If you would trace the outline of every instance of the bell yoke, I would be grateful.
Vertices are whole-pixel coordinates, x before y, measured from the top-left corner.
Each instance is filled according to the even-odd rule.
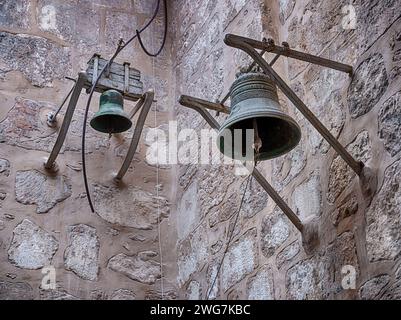
[[[231,47],[239,49],[249,55],[255,61],[247,68],[248,72],[239,76],[230,87],[231,109],[224,105],[228,94],[223,98],[222,102],[212,102],[185,95],[181,96],[179,100],[180,104],[196,111],[214,128],[218,130],[217,147],[226,156],[243,161],[252,160],[256,162],[271,159],[287,153],[299,143],[301,136],[301,130],[297,123],[288,115],[281,110],[278,100],[276,85],[287,98],[327,141],[359,177],[362,194],[367,198],[371,198],[377,188],[377,174],[363,163],[352,156],[329,131],[296,94],[274,70],[272,66],[280,56],[283,56],[311,63],[343,72],[351,76],[353,72],[352,66],[317,56],[290,49],[286,42],[282,46],[276,45],[272,39],[259,41],[227,33],[224,40],[225,44]],[[255,166],[251,173],[283,212],[302,234],[304,243],[312,246],[318,239],[318,228],[314,220],[302,222]],[[244,155],[244,148],[249,151],[249,142],[245,139],[249,128],[254,134],[252,159]],[[221,126],[217,122],[206,109],[229,114]],[[263,58],[264,53],[276,54],[270,63]],[[255,73],[250,70],[257,64],[263,73]],[[240,144],[234,129],[242,129]],[[230,135],[226,135],[227,130],[231,131]]]

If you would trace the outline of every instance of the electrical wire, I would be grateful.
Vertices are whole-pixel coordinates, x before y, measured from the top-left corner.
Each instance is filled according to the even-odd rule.
[[[163,49],[166,42],[167,34],[168,19],[167,10],[167,0],[164,0],[164,17],[165,15],[164,24],[164,33],[162,43],[159,49],[156,53],[150,53],[145,47],[141,38],[139,30],[136,30],[136,35],[138,39],[138,41],[142,49],[148,56],[155,57],[159,55]]]
[[[161,202],[157,201],[157,221],[158,231],[157,229],[158,237],[158,242],[160,262],[160,282],[161,296],[161,300],[164,300],[164,282],[163,259],[162,242],[161,237],[161,228],[160,207],[160,203]],[[156,167],[156,196],[158,200],[159,198],[159,165],[157,162]],[[155,60],[151,58],[152,64],[152,74],[154,80],[155,78]],[[154,108],[154,126],[157,127],[157,108]],[[154,31],[152,31],[151,44],[153,49],[154,43]],[[155,85],[153,82],[153,86],[155,87]]]
[[[121,51],[136,38],[138,34],[139,34],[148,28],[155,19],[158,13],[160,5],[160,0],[158,0],[154,13],[150,20],[133,36],[126,42],[123,41],[123,39],[120,39],[117,49],[113,55],[101,70],[98,75],[91,88],[88,98],[86,106],[84,115],[82,132],[81,151],[83,177],[86,194],[89,205],[92,212],[95,212],[89,189],[87,177],[86,163],[85,154],[85,145],[86,127],[89,109],[92,98],[96,87],[101,76],[102,76],[106,69],[108,69],[114,60]],[[164,10],[167,16],[167,9]],[[164,32],[167,33],[167,31]]]
[[[248,174],[250,175],[247,178],[246,183],[238,211],[236,215],[234,223],[230,234],[227,242],[226,247],[221,259],[220,263],[219,263],[217,271],[213,281],[212,284],[207,292],[206,300],[209,300],[210,296],[211,293],[214,287],[216,281],[218,277],[225,257],[228,250],[231,242],[233,238],[235,229],[237,224],[240,213],[244,200],[248,185],[252,177],[252,174]]]
[[[56,121],[56,118],[59,113],[62,109],[64,105],[72,93],[75,88],[76,84],[74,83],[73,87],[72,87],[67,95],[64,99],[60,106],[59,107],[56,111],[51,117],[51,121]]]
[[[234,233],[238,220],[244,200],[248,186],[248,185],[252,180],[252,172],[250,172],[247,178],[246,184],[244,190],[238,210],[231,232],[228,239],[226,247],[221,260],[218,266],[218,268],[212,284],[207,292],[206,300],[209,300],[212,289],[213,290],[215,283],[217,279],[226,255],[233,237]],[[259,155],[259,151],[262,145],[262,142],[260,138],[257,125],[257,121],[254,119],[253,123],[253,127],[255,132],[254,141],[252,147],[255,151],[254,160],[254,167],[252,171],[257,167]]]

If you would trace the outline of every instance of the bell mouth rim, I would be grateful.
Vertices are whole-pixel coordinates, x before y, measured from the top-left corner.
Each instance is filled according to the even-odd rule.
[[[121,129],[112,131],[103,129],[103,127],[101,126],[95,127],[95,123],[104,117],[110,117],[110,114],[98,114],[100,115],[95,115],[90,121],[90,126],[95,130],[99,132],[111,134],[117,133],[121,133],[127,131],[131,128],[133,124],[131,120],[125,116],[124,115],[116,114],[111,116],[117,118],[118,118],[123,121],[122,122]]]
[[[275,154],[270,156],[264,155],[269,153],[267,152],[263,152],[259,154],[259,157],[254,157],[254,161],[262,161],[269,160],[280,157],[289,152],[293,150],[299,143],[301,141],[302,135],[301,129],[297,122],[291,117],[282,113],[278,114],[274,114],[271,112],[269,112],[268,116],[265,114],[257,115],[253,115],[252,117],[241,119],[242,120],[248,120],[254,118],[276,118],[282,120],[287,120],[291,126],[294,132],[297,132],[296,139],[290,144],[287,143],[281,152]],[[224,155],[234,160],[239,160],[223,152],[220,147],[220,140],[222,131],[226,129],[231,130],[227,128],[234,122],[235,119],[227,123],[224,123],[224,127],[222,126],[219,130],[217,136],[216,142],[218,150]]]

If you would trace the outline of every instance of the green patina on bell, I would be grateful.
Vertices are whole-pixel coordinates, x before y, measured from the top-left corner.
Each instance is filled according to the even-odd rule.
[[[241,160],[252,160],[259,161],[271,159],[287,153],[299,143],[301,136],[300,128],[293,118],[287,115],[282,111],[278,101],[277,90],[273,81],[266,75],[262,73],[249,73],[239,76],[233,83],[230,90],[231,106],[231,110],[230,114],[222,125],[218,134],[217,143],[219,149],[222,153],[231,158]],[[241,130],[242,139],[242,143],[235,143],[235,139],[234,129],[249,129],[254,130],[255,126],[257,129],[257,134],[261,142],[261,146],[257,153],[253,148],[252,158],[244,157],[244,143],[246,136],[246,130]],[[232,146],[224,148],[224,136],[223,132],[227,129],[231,131],[232,139]]]
[[[96,130],[105,133],[118,133],[126,131],[131,128],[132,122],[126,114],[123,109],[123,97],[121,93],[115,90],[107,90],[101,94],[100,99],[99,111],[95,115],[90,122],[91,127]]]

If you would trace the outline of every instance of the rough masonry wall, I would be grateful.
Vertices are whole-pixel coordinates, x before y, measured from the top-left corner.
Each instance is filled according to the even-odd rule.
[[[309,0],[246,1],[236,0],[214,1],[176,1],[175,47],[176,95],[185,94],[209,100],[221,99],[234,79],[235,73],[250,61],[242,53],[223,45],[224,33],[234,33],[260,40],[263,36],[273,38],[278,44],[286,40],[291,47],[352,65],[356,71],[352,78],[340,72],[281,57],[275,68],[326,126],[353,155],[375,171],[378,177],[378,188],[372,200],[364,198],[356,175],[298,111],[281,95],[282,106],[302,127],[302,140],[298,147],[283,157],[258,165],[263,173],[303,221],[316,217],[319,228],[319,243],[310,253],[304,250],[300,234],[255,181],[251,181],[251,190],[246,193],[238,224],[215,285],[211,287],[224,251],[244,187],[245,178],[236,176],[232,167],[212,165],[181,165],[178,171],[178,195],[176,215],[178,238],[178,282],[190,299],[218,298],[223,299],[382,299],[401,298],[400,238],[401,218],[400,163],[401,103],[401,1],[377,1],[321,1]],[[195,112],[176,107],[180,127],[198,130],[209,127]],[[356,270],[356,289],[344,290],[342,268],[349,265]],[[342,7],[353,4],[357,20],[353,30],[345,20],[350,13]]]
[[[120,168],[133,132],[108,137],[93,130],[88,125],[87,146],[87,160],[89,181],[97,213],[90,212],[83,186],[80,142],[83,113],[87,95],[82,93],[65,143],[57,161],[59,168],[58,174],[50,174],[44,170],[43,164],[56,139],[58,128],[53,129],[46,126],[46,114],[57,108],[73,84],[65,76],[76,77],[78,72],[86,69],[86,63],[96,51],[107,59],[113,53],[120,37],[127,39],[135,33],[135,29],[145,24],[153,13],[155,1],[102,0],[6,0],[0,2],[0,246],[0,299],[158,299],[161,294],[161,277],[157,222],[169,218],[172,190],[167,187],[171,179],[169,171],[162,168],[157,172],[155,165],[147,163],[145,158],[146,148],[142,142],[121,187],[112,183],[113,174]],[[156,59],[147,58],[135,42],[121,53],[116,62],[127,62],[141,71],[145,89],[154,88],[157,102],[150,112],[145,129],[164,123],[170,116],[167,106],[172,104],[169,92],[171,73],[169,41],[162,55]],[[170,239],[173,234],[165,237],[162,242],[166,249],[165,256],[164,292],[166,297],[173,298],[178,295],[174,275],[175,251]],[[163,30],[162,20],[158,19],[143,37],[150,51],[159,48]],[[57,290],[45,290],[40,286],[47,266],[55,267]],[[98,110],[99,94],[94,95],[89,118]],[[125,102],[125,109],[130,110],[134,104]],[[59,128],[65,108],[58,119]]]
[[[0,3],[0,299],[151,299],[164,298],[214,299],[235,299],[400,298],[401,204],[400,186],[401,24],[400,1],[232,0],[176,0],[170,2],[171,30],[167,48],[159,59],[146,58],[136,43],[122,53],[118,62],[128,61],[141,70],[145,88],[155,88],[157,103],[148,116],[147,126],[167,130],[167,120],[177,120],[179,128],[203,129],[208,127],[201,117],[176,103],[181,93],[211,100],[222,98],[240,69],[251,61],[245,54],[223,45],[224,33],[235,33],[253,38],[272,37],[277,43],[288,41],[291,47],[354,65],[355,73],[352,79],[342,73],[282,58],[276,63],[275,68],[348,150],[378,173],[378,191],[370,202],[362,196],[357,178],[341,159],[281,94],[281,105],[301,124],[303,137],[299,146],[284,157],[259,164],[259,168],[303,221],[317,216],[321,243],[311,252],[305,252],[300,234],[255,181],[251,181],[234,235],[216,282],[211,289],[245,186],[245,177],[235,175],[233,166],[188,164],[156,166],[145,159],[148,144],[142,143],[122,187],[117,187],[111,182],[112,172],[118,169],[126,152],[130,134],[107,137],[88,128],[87,159],[91,188],[98,213],[90,213],[83,187],[80,148],[82,116],[87,95],[82,95],[65,144],[57,162],[61,170],[53,176],[42,168],[56,137],[57,130],[45,126],[46,114],[57,107],[72,85],[64,76],[76,76],[95,51],[109,58],[120,36],[129,37],[152,13],[154,1],[54,0],[6,0]],[[57,290],[41,290],[42,267],[55,266]],[[343,291],[341,270],[347,264],[357,270],[356,289]],[[161,40],[162,21],[158,20],[144,37],[149,49],[156,49]],[[342,28],[343,6],[351,4],[355,7],[357,20],[354,30]],[[163,261],[163,287],[161,281],[157,222],[161,222]],[[91,107],[90,116],[98,109],[96,94]]]

